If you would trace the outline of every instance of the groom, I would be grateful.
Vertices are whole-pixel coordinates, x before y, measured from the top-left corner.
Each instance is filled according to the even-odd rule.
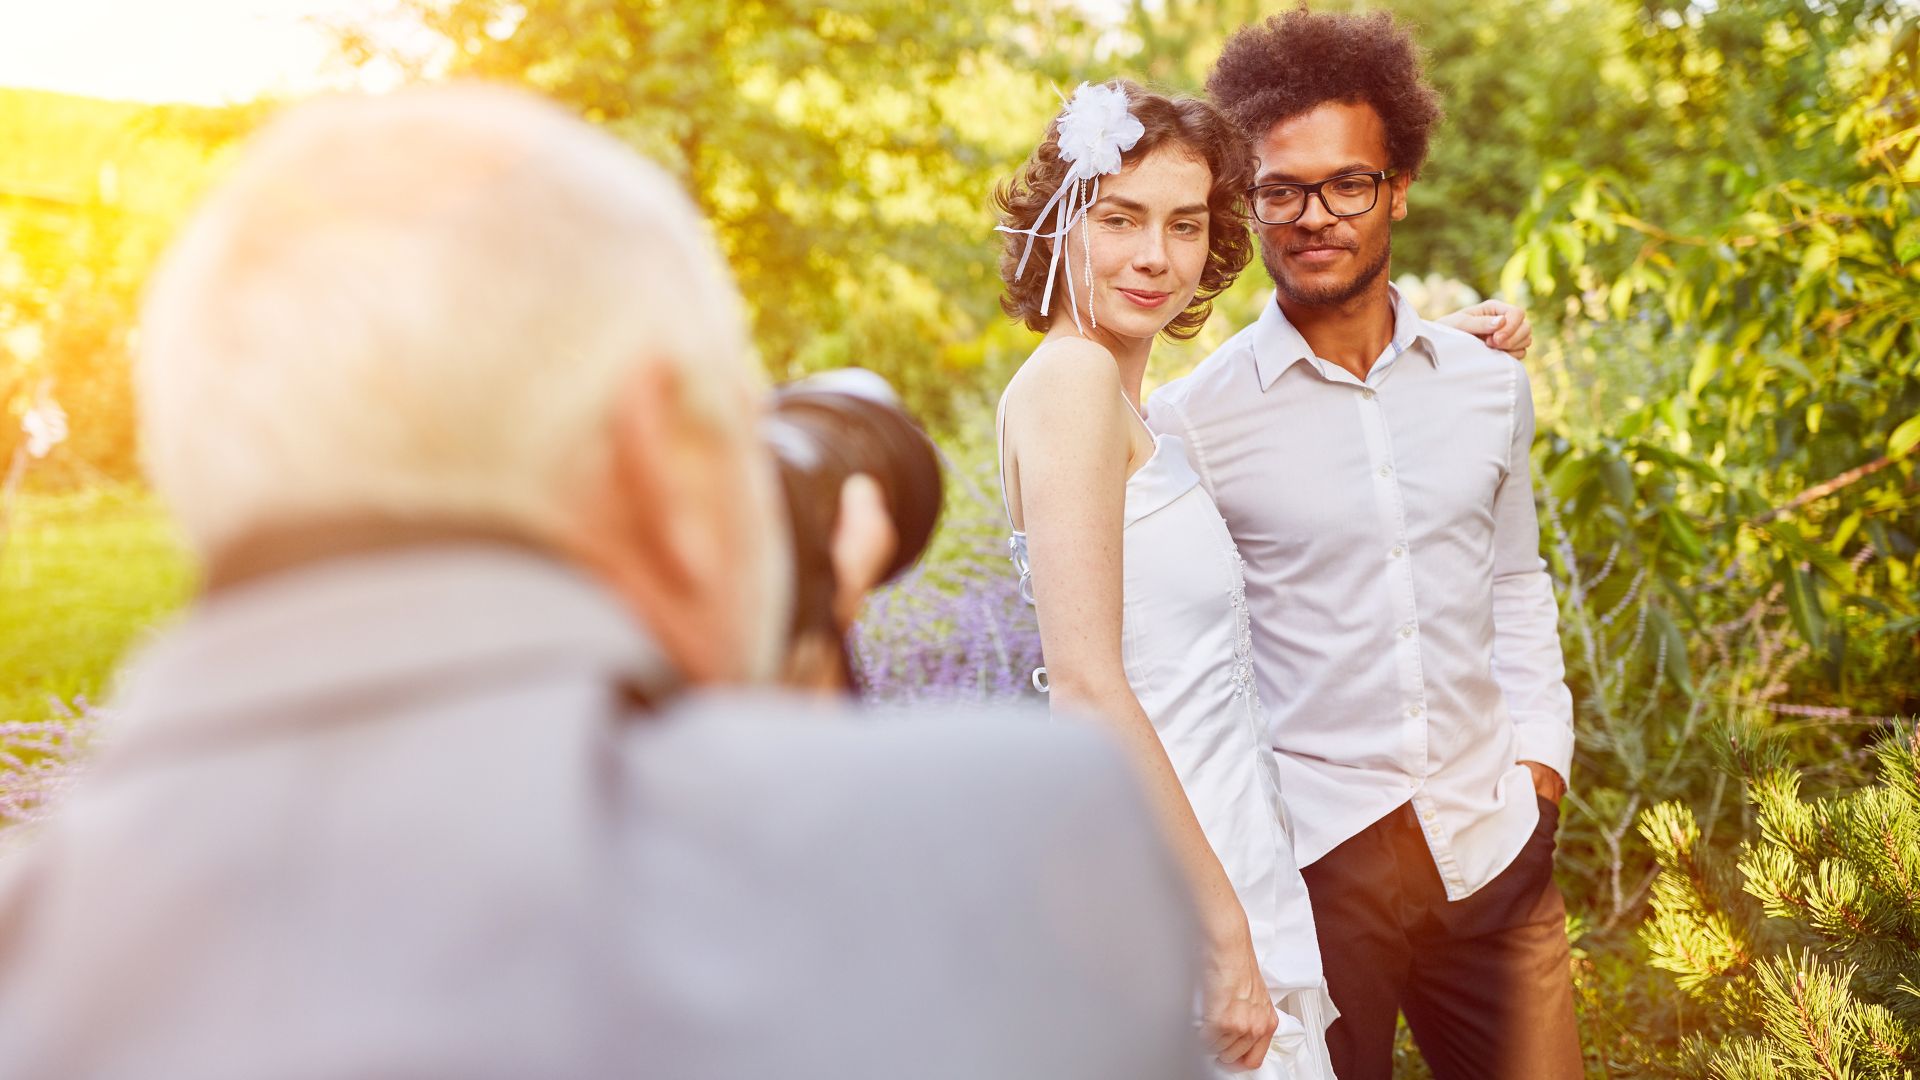
[[[1410,38],[1389,16],[1291,12],[1242,30],[1227,43],[1207,89],[1256,143],[1255,229],[1277,294],[1259,319],[1151,401],[1153,426],[1182,438],[1246,559],[1258,678],[1339,1019],[1328,1033],[1339,1080],[1388,1080],[1397,1015],[1402,1012],[1439,1080],[1555,1080],[1580,1076],[1562,898],[1551,877],[1555,830],[1574,740],[1551,585],[1541,557],[1528,454],[1535,426],[1526,369],[1472,337],[1422,319],[1388,283],[1391,223],[1402,218],[1441,109]]]

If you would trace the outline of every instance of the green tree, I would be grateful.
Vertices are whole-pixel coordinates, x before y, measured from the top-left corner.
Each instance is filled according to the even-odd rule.
[[[1646,106],[1608,73],[1622,68],[1637,8],[1618,0],[1547,4],[1518,0],[1338,0],[1313,5],[1316,10],[1390,10],[1408,25],[1427,56],[1427,74],[1441,92],[1447,117],[1435,135],[1429,164],[1410,192],[1411,213],[1394,231],[1396,272],[1444,275],[1490,294],[1513,247],[1513,225],[1550,165],[1572,161],[1595,167],[1621,161],[1648,119]],[[1274,8],[1249,0],[1199,0],[1178,4],[1131,0],[1107,54],[1063,43],[1071,60],[1101,70],[1128,72],[1163,86],[1198,93],[1229,34],[1273,14]]]
[[[1692,145],[1692,168],[1663,171],[1659,185],[1627,183],[1618,173],[1567,169],[1549,176],[1520,225],[1522,244],[1504,272],[1508,288],[1560,306],[1573,332],[1551,379],[1561,400],[1544,453],[1548,489],[1574,534],[1572,548],[1596,562],[1607,553],[1626,568],[1617,589],[1642,581],[1661,598],[1660,612],[1694,636],[1776,588],[1808,653],[1799,685],[1812,704],[1910,712],[1920,661],[1912,646],[1920,546],[1912,453],[1920,432],[1920,227],[1914,215],[1920,144],[1920,36],[1878,4],[1846,3],[1820,12],[1786,0],[1677,15],[1682,27],[1647,49],[1659,70],[1674,138]],[[1781,94],[1774,78],[1694,75],[1768,66],[1803,95]],[[1745,154],[1756,139],[1772,148],[1766,157]]]
[[[0,472],[14,459],[20,415],[47,389],[71,419],[71,438],[34,469],[36,485],[65,486],[100,477],[129,478],[137,472],[129,348],[140,286],[168,238],[214,173],[227,147],[258,120],[259,110],[137,106],[32,91],[0,91]]]
[[[954,386],[972,381],[1019,336],[1000,333],[989,190],[1036,139],[1055,103],[1025,44],[1034,34],[1005,4],[903,5],[881,0],[670,4],[625,0],[456,0],[417,5],[417,18],[451,46],[451,74],[520,82],[555,98],[628,141],[678,175],[713,225],[752,311],[762,358],[776,378],[824,367],[859,364],[889,375],[923,413],[945,415]]]
[[[1699,1008],[1706,1028],[1664,1063],[1677,1075],[1733,1080],[1869,1080],[1910,1078],[1920,1062],[1920,757],[1916,757],[1918,730],[1890,735],[1878,745],[1879,780],[1861,789],[1805,801],[1797,773],[1776,759],[1761,765],[1752,751],[1737,755],[1757,822],[1757,833],[1742,841],[1734,869],[1716,856],[1689,809],[1679,802],[1664,803],[1645,814],[1640,826],[1659,863],[1651,917],[1641,932],[1655,966],[1671,974]]]

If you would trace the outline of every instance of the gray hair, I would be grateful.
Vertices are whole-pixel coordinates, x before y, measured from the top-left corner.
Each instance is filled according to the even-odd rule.
[[[263,523],[365,513],[510,525],[546,537],[565,525],[569,498],[608,461],[611,407],[638,365],[677,363],[696,407],[716,424],[746,426],[741,390],[757,385],[738,295],[692,204],[668,176],[607,135],[532,96],[499,87],[460,85],[410,90],[384,98],[338,97],[297,106],[258,135],[163,260],[144,301],[137,374],[145,452],[151,476],[203,557]]]

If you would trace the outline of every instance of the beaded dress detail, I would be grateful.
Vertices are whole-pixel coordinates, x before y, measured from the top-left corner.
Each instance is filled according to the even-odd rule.
[[[1237,581],[1229,597],[1236,614],[1238,632],[1235,644],[1235,664],[1232,678],[1235,698],[1247,697],[1251,699],[1256,714],[1263,714],[1253,676],[1250,608],[1245,593],[1245,561],[1236,553]]]

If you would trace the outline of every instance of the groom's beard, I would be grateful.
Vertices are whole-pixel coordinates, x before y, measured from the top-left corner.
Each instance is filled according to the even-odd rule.
[[[1350,251],[1355,249],[1327,235],[1294,234],[1286,244],[1276,244],[1261,235],[1260,246],[1263,263],[1283,299],[1290,303],[1304,307],[1337,306],[1362,295],[1386,270],[1390,262],[1391,240],[1389,233],[1377,256],[1347,283],[1310,286],[1290,280],[1285,271],[1284,257],[1287,252],[1313,246],[1347,246]]]

